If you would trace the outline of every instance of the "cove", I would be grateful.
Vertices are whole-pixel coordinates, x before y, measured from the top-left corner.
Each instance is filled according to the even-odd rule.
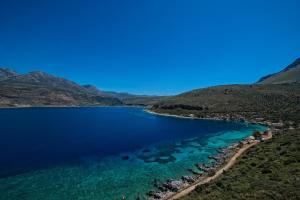
[[[145,193],[153,188],[153,180],[165,181],[170,178],[179,178],[183,175],[190,175],[188,169],[193,168],[196,162],[209,162],[208,156],[215,154],[218,148],[225,147],[250,135],[255,130],[264,130],[265,127],[243,123],[206,120],[195,120],[153,115],[143,111],[143,108],[135,107],[93,107],[91,108],[36,108],[0,109],[0,199],[101,199],[105,200],[118,199],[125,195],[127,199],[146,198]]]

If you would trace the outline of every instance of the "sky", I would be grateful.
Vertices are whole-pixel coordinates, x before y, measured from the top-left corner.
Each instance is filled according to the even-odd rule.
[[[33,71],[42,71],[72,80],[82,84],[92,84],[103,90],[126,92],[138,94],[171,95],[198,88],[222,84],[253,83],[262,76],[278,71],[300,56],[300,0],[294,0],[222,0],[108,0],[0,0],[0,66],[7,67],[22,73]]]

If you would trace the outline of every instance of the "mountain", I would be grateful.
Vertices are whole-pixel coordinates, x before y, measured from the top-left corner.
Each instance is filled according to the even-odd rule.
[[[7,68],[0,68],[0,80],[2,80],[15,76],[19,75],[17,73]]]
[[[292,83],[300,83],[300,58],[297,58],[293,63],[289,65],[281,71],[277,73],[268,75],[264,77],[261,78],[258,82],[258,84],[273,84]]]
[[[159,96],[141,95],[136,95],[128,93],[122,92],[104,91],[100,90],[94,86],[92,85],[85,85],[82,87],[85,87],[89,92],[100,95],[101,96],[107,97],[116,98],[123,102],[123,104],[131,106],[144,106],[153,105],[157,103],[167,97],[163,96]]]
[[[120,105],[123,103],[118,99],[102,94],[90,85],[90,87],[82,86],[69,80],[42,72],[31,72],[27,74],[18,74],[18,73],[6,68],[0,68],[0,106],[3,107],[30,106],[84,106],[107,105]]]
[[[119,92],[107,91],[103,91],[103,94],[116,98],[121,99],[119,100],[123,100],[125,99],[135,97],[142,96],[144,95],[136,95],[124,92]]]
[[[275,75],[269,76],[261,81],[260,84],[240,85],[228,85],[216,86],[202,89],[198,89],[164,99],[152,106],[151,110],[159,113],[170,114],[183,115],[187,116],[192,114],[197,117],[204,118],[208,118],[237,119],[242,118],[246,119],[261,118],[278,121],[283,120],[298,119],[300,123],[300,84],[297,80],[300,78],[299,73],[299,59],[298,59],[281,72]],[[268,83],[275,83],[273,84],[266,84]]]
[[[154,105],[167,98],[169,97],[165,96],[153,96],[141,95],[137,95],[135,96],[129,96],[125,98],[122,99],[123,103],[127,105],[133,105],[146,106],[150,106]]]
[[[105,96],[109,97],[109,95],[107,95],[100,90],[95,86],[89,84],[87,85],[83,85],[82,88],[83,86],[86,90],[87,91],[92,94],[93,94],[101,96]]]

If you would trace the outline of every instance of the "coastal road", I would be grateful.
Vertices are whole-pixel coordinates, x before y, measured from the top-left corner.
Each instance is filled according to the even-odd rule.
[[[166,198],[165,200],[175,200],[180,198],[186,195],[192,191],[198,186],[209,182],[219,177],[224,171],[224,170],[226,171],[232,167],[236,162],[236,159],[241,156],[244,152],[255,145],[259,143],[259,141],[254,141],[253,143],[245,145],[240,149],[238,151],[228,162],[228,163],[217,171],[216,172],[214,176],[208,177],[186,188],[171,196]]]

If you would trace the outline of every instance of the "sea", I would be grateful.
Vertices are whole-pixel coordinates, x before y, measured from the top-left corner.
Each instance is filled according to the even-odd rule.
[[[187,119],[155,115],[145,112],[143,107],[77,107],[73,108],[32,108],[0,109],[0,200],[54,200],[58,199],[71,200],[118,200],[124,197],[128,200],[146,199],[146,193],[151,190],[155,190],[154,182],[163,182],[169,179],[179,179],[184,175],[191,175],[190,169],[197,170],[194,164],[212,162],[208,157],[217,154],[217,150],[230,145],[250,135],[256,130],[261,131],[267,127],[245,123],[194,119]]]

